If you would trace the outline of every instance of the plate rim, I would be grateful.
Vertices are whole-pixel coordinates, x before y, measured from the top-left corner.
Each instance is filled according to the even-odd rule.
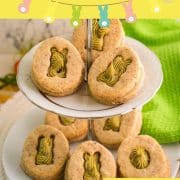
[[[85,118],[98,118],[111,116],[128,113],[129,112],[133,110],[135,108],[141,107],[152,99],[159,90],[162,84],[164,76],[163,74],[162,65],[159,59],[155,53],[145,45],[141,42],[133,38],[126,36],[125,40],[133,41],[137,44],[138,44],[143,48],[149,51],[154,58],[155,61],[157,66],[159,66],[159,72],[160,76],[159,79],[159,83],[154,90],[154,91],[151,92],[147,98],[147,96],[142,99],[138,100],[136,103],[132,103],[136,105],[134,105],[128,109],[123,111],[122,109],[120,113],[117,111],[119,111],[118,108],[120,105],[114,107],[109,110],[94,111],[76,110],[67,109],[66,107],[61,107],[56,104],[52,103],[53,102],[47,101],[54,107],[45,107],[45,105],[40,103],[29,96],[25,91],[26,91],[23,87],[21,83],[21,79],[20,74],[19,72],[22,66],[22,63],[24,57],[25,59],[27,54],[28,55],[29,52],[39,46],[42,42],[36,45],[22,58],[22,60],[19,65],[17,77],[17,83],[22,93],[27,97],[29,101],[38,107],[44,109],[44,110],[54,112],[52,113],[62,114],[62,115],[74,117],[82,119]],[[32,81],[33,86],[37,89],[38,93],[41,94],[38,89],[34,84]],[[116,111],[116,113],[112,113],[112,109]],[[47,99],[43,97],[43,98],[47,100]],[[56,108],[58,109],[60,110],[56,110]],[[100,112],[99,114],[97,113]],[[109,114],[106,113],[108,112]]]
[[[2,149],[2,163],[5,174],[9,180],[11,180],[10,176],[7,173],[7,169],[5,167],[5,155],[4,155],[6,151],[5,150],[6,146],[7,148],[7,143],[14,128],[23,121],[25,121],[25,117],[30,113],[34,112],[35,111],[44,111],[43,109],[39,109],[36,107],[31,108],[28,112],[27,112],[21,116],[21,118],[14,123],[9,130],[8,129],[7,135],[4,141]],[[172,174],[172,169],[171,172],[171,178],[173,178],[177,175],[178,169],[179,164],[180,166],[180,162],[177,161],[177,165],[175,166],[177,166],[173,173]],[[173,143],[174,145],[178,145],[179,150],[180,149],[180,145],[177,141],[177,143]],[[165,146],[171,146],[171,144],[164,144]],[[24,173],[29,179],[30,177]],[[26,138],[27,137],[24,137],[24,142]],[[112,154],[111,150],[107,149],[111,152]],[[162,146],[163,144],[159,144]],[[164,149],[163,147],[163,151],[165,151]],[[22,171],[24,172],[23,169]]]

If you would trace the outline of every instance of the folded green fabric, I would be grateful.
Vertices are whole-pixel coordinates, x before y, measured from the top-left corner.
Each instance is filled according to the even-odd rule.
[[[162,65],[164,76],[164,80],[162,86],[158,92],[152,100],[143,107],[143,121],[142,134],[147,134],[155,138],[161,143],[171,143],[180,141],[180,21],[174,19],[170,20],[139,20],[135,23],[129,24],[123,21],[123,25],[127,36],[132,37],[140,41],[156,53],[160,60]],[[153,75],[156,76],[156,74]]]

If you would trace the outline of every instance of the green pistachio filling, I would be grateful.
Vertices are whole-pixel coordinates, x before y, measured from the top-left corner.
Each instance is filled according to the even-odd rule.
[[[125,73],[127,69],[128,65],[129,65],[133,62],[132,61],[131,59],[125,59],[121,56],[120,55],[116,57],[113,61],[114,62],[111,62],[105,71],[99,74],[98,78],[97,76],[97,81],[100,81],[105,83],[109,86],[112,87],[118,82],[120,77],[121,77],[121,75]]]
[[[68,49],[66,48],[65,48],[61,51],[59,51],[56,47],[52,47],[51,49],[50,66],[48,70],[48,75],[49,77],[53,77],[57,76],[61,78],[66,78],[66,74],[67,70],[66,68],[67,60]]]
[[[72,118],[63,116],[59,116],[59,119],[62,125],[63,124],[65,126],[67,126],[73,124],[75,122],[75,118]]]
[[[53,152],[54,140],[54,136],[50,137],[40,137],[38,141],[37,153],[36,158],[36,165],[48,165],[53,164]]]
[[[95,50],[99,51],[103,51],[104,42],[104,38],[109,32],[109,28],[103,28],[99,26],[98,21],[99,20],[95,19],[93,20],[92,35],[92,49]]]
[[[100,154],[101,153],[97,152],[95,153],[92,155],[91,155],[88,153],[84,153],[84,173],[83,180],[100,180],[102,179],[101,176],[100,170],[101,166],[100,161]]]
[[[107,130],[105,131],[110,130],[117,132],[119,132],[121,124],[122,117],[120,116],[114,116],[110,118],[108,118],[105,122],[105,126],[104,124],[103,130]]]
[[[133,166],[138,169],[142,169],[147,168],[150,162],[150,156],[148,151],[141,147],[138,147],[132,151],[130,155],[130,160]]]

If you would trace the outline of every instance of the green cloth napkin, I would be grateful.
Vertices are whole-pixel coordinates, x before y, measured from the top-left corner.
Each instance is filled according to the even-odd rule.
[[[174,19],[170,20],[139,20],[135,23],[129,24],[123,20],[123,25],[127,36],[132,37],[142,42],[154,52],[156,53],[160,60],[162,65],[164,76],[164,80],[162,86],[158,92],[152,100],[143,107],[143,125],[141,133],[150,135],[159,141],[159,143],[171,143],[180,141],[180,21]],[[153,75],[156,76],[156,74]]]

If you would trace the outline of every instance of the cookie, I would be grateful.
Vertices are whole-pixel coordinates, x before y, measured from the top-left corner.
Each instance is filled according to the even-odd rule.
[[[78,146],[72,154],[66,167],[65,176],[65,180],[82,180],[80,179],[89,180],[89,179],[96,180],[102,180],[100,179],[111,177],[111,178],[116,177],[116,163],[113,156],[110,151],[108,151],[105,147],[98,143],[94,141],[86,141]]]
[[[89,72],[88,77],[88,83],[91,94],[95,99],[101,103],[108,105],[116,105],[124,103],[134,97],[142,87],[144,80],[144,69],[142,64],[136,52],[131,48],[123,46],[125,47],[121,47],[115,48],[105,53],[96,59],[96,60],[92,65]]]
[[[76,47],[80,54],[84,62],[86,62],[87,58],[87,46],[86,48],[87,44],[87,20],[82,20],[81,25],[76,28],[75,29],[73,33],[73,35],[72,42],[75,47]]]
[[[34,83],[40,91],[48,95],[55,96],[64,96],[69,95],[73,93],[78,89],[82,82],[84,73],[84,64],[79,53],[75,47],[68,41],[62,38],[58,37],[54,37],[44,41],[37,49],[33,58],[32,71],[31,76]]]
[[[144,83],[144,79],[145,75],[143,66],[141,66],[140,71],[140,73],[137,79],[137,81],[134,88],[133,87],[132,91],[129,92],[124,96],[122,101],[125,102],[134,97],[139,92],[142,87]]]
[[[156,140],[149,136],[145,135],[139,135],[141,136],[133,137],[129,137],[124,140],[121,144],[118,150],[118,155],[117,162],[119,167],[118,168],[122,176],[128,178],[165,178],[170,177],[170,168],[169,163],[166,156],[161,147]]]
[[[123,28],[121,23],[119,19],[111,19],[110,22],[110,26],[105,28],[101,28],[98,23],[99,20],[97,19],[93,19],[92,21],[91,48],[91,56],[93,63],[97,57],[98,57],[103,53],[109,50],[110,49],[120,46],[124,43],[124,37],[125,37]],[[73,43],[80,53],[83,60],[86,61],[87,59],[87,20],[83,20],[81,26],[80,26],[77,28],[75,30],[73,34]]]
[[[86,119],[79,119],[71,118],[60,115],[55,114],[50,112],[47,112],[45,122],[46,124],[51,126],[61,131],[70,142],[83,140],[87,136],[88,132],[88,120]]]
[[[63,134],[63,133],[52,127],[47,125],[41,125],[30,133],[25,142],[22,154],[21,162],[21,166],[24,171],[26,174],[34,179],[48,180],[52,180],[61,179],[64,169],[66,161],[69,155],[69,145],[67,140]]]
[[[139,134],[141,129],[142,123],[142,118],[141,111],[137,109],[133,110],[133,111],[123,115],[119,115],[108,118],[102,118],[93,120],[93,133],[97,140],[101,143],[109,148],[118,148],[121,142],[126,138],[130,136],[135,136]]]

